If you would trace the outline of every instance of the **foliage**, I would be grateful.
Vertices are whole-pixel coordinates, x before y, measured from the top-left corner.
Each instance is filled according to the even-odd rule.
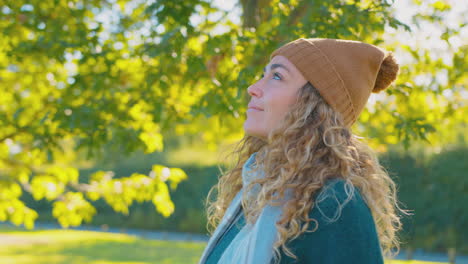
[[[445,147],[440,153],[432,155],[424,161],[419,160],[407,153],[400,154],[395,151],[391,151],[381,156],[382,162],[396,182],[398,189],[398,198],[401,202],[402,207],[409,210],[414,215],[408,216],[403,216],[403,231],[401,232],[403,248],[421,248],[432,251],[445,251],[449,248],[456,248],[458,252],[468,252],[468,246],[460,230],[465,230],[468,222],[468,216],[464,202],[468,197],[468,184],[466,176],[468,161],[468,146]]]
[[[89,225],[97,226],[106,225],[116,227],[172,231],[177,232],[206,233],[206,217],[204,207],[204,200],[211,186],[216,183],[219,171],[217,166],[205,166],[185,165],[180,167],[190,176],[189,180],[181,182],[177,188],[169,190],[170,197],[174,204],[175,210],[169,217],[165,217],[156,211],[151,209],[152,205],[149,201],[130,205],[128,210],[133,212],[127,215],[122,215],[118,213],[106,203],[100,200],[92,201],[89,203],[100,213],[94,216]],[[49,222],[53,221],[52,207],[46,203],[36,202],[32,196],[25,194],[22,199],[29,207],[40,213],[38,220],[44,222]],[[148,165],[141,167],[130,164],[115,167],[115,171],[120,174],[124,174],[127,171],[145,171]],[[93,174],[94,170],[83,170],[80,172],[85,178]],[[132,161],[139,157],[134,156]]]
[[[446,1],[399,1],[406,4],[406,14],[413,14],[407,20],[412,21],[408,31],[404,32],[388,27],[384,36],[385,47],[395,53],[400,64],[400,73],[394,86],[387,89],[383,95],[373,95],[374,107],[368,107],[363,110],[356,128],[359,133],[374,139],[371,145],[382,152],[386,151],[388,144],[402,144],[407,151],[419,140],[423,140],[425,151],[429,153],[436,153],[440,151],[442,146],[462,144],[466,143],[466,137],[468,130],[466,115],[468,109],[466,89],[468,85],[468,79],[466,73],[468,69],[468,59],[465,55],[468,49],[466,34],[468,29],[467,8],[463,5],[456,5],[452,6]]]
[[[428,194],[430,194],[430,199],[428,207],[437,204],[438,211],[432,210],[431,220],[439,225],[434,228],[433,234],[437,234],[436,246],[440,248],[449,247],[468,250],[468,245],[466,245],[466,238],[460,230],[466,230],[468,223],[468,213],[466,209],[466,205],[462,201],[468,201],[468,179],[465,174],[468,170],[468,149],[465,145],[448,149],[433,157],[428,166]]]

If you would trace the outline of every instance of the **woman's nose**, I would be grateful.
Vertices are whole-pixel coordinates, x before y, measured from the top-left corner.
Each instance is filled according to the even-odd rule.
[[[262,91],[260,87],[259,86],[259,82],[262,80],[259,80],[259,81],[249,86],[247,90],[249,95],[252,96],[261,97],[262,95]]]

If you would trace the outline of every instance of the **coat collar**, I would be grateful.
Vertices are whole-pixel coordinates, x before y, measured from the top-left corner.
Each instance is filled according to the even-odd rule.
[[[222,235],[226,230],[229,226],[232,221],[233,221],[236,214],[241,208],[242,188],[236,195],[227,209],[221,221],[210,238],[199,262],[199,264],[204,264],[208,256],[217,244]]]
[[[204,264],[208,256],[217,244],[222,235],[230,225],[230,224],[234,219],[238,212],[241,208],[241,201],[243,192],[242,188],[235,196],[226,210],[225,214],[219,224],[210,238],[199,262],[199,264]],[[244,164],[242,170],[242,176],[243,186],[246,186],[253,180],[257,177],[261,177],[264,175],[256,173],[252,173],[251,171],[255,166],[255,159],[257,151],[250,156]],[[257,191],[258,186],[255,186],[252,192]]]

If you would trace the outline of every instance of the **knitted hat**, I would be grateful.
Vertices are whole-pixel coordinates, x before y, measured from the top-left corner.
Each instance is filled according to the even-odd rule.
[[[295,65],[302,74],[318,91],[324,99],[333,109],[341,114],[346,126],[350,127],[356,120],[366,104],[371,92],[376,93],[388,87],[398,76],[399,67],[392,53],[373,45],[357,41],[319,38],[301,38],[290,42],[277,49],[271,54],[270,59],[277,55],[284,56]]]

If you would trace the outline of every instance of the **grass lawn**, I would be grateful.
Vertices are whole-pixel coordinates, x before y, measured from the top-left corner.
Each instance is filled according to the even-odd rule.
[[[83,264],[151,264],[155,263],[166,264],[184,264],[197,263],[205,246],[203,242],[182,242],[147,240],[130,235],[88,231],[66,230],[38,230],[26,231],[21,228],[1,227],[0,232],[0,263],[5,264]],[[386,264],[442,264],[439,262],[405,261],[386,261]]]
[[[79,264],[139,264],[160,263],[164,264],[175,263],[185,264],[197,262],[206,243],[192,242],[171,242],[141,239],[130,235],[100,232],[69,230],[39,230],[25,231],[21,229],[8,229],[0,229],[0,263],[5,264]]]

